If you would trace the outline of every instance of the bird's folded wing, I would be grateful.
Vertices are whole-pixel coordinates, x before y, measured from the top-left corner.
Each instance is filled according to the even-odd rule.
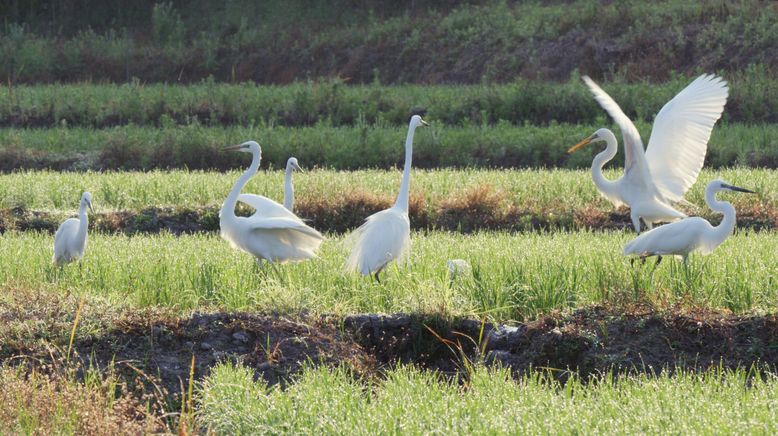
[[[252,194],[240,194],[238,197],[238,201],[242,202],[254,208],[257,211],[251,216],[266,217],[283,217],[296,220],[302,223],[302,220],[282,205],[266,197]]]
[[[259,217],[251,221],[251,228],[254,230],[288,230],[297,231],[318,239],[323,239],[323,236],[316,230],[297,220],[283,217],[277,217],[265,218]]]
[[[655,195],[659,194],[651,180],[651,174],[645,160],[643,144],[638,131],[636,127],[633,123],[622,110],[617,103],[588,76],[583,76],[582,79],[589,88],[595,99],[600,105],[614,120],[619,125],[623,137],[625,152],[625,175],[632,177],[638,177],[638,181],[645,185],[647,189]]]
[[[712,128],[721,115],[728,95],[727,81],[712,75],[701,75],[665,105],[656,116],[646,153],[646,159],[655,184],[661,195],[668,200],[679,202],[683,201],[683,196],[695,182],[703,165]]]

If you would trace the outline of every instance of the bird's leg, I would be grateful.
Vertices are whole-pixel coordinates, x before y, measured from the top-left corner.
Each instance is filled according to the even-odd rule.
[[[377,271],[374,275],[375,280],[380,284],[381,283],[379,275],[380,273],[380,271]]]
[[[640,219],[640,218],[634,210],[631,210],[630,213],[631,220],[634,228],[637,233],[640,233],[641,228]]]
[[[657,259],[655,263],[653,268],[652,269],[652,273],[653,273],[661,262],[662,261],[662,257],[661,255],[657,255]]]

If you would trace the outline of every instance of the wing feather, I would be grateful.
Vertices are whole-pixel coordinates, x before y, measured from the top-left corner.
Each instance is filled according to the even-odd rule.
[[[635,180],[646,186],[647,190],[658,197],[660,193],[655,187],[652,181],[651,173],[645,159],[645,153],[642,141],[639,132],[634,124],[613,99],[590,78],[582,75],[582,79],[591,91],[595,99],[606,112],[611,116],[621,129],[624,143],[625,155],[625,176]]]
[[[662,196],[671,201],[682,202],[684,195],[695,182],[702,168],[707,150],[707,144],[714,125],[721,115],[728,96],[728,86],[726,81],[714,75],[701,75],[679,93],[662,108],[656,117],[645,156],[654,183]]]

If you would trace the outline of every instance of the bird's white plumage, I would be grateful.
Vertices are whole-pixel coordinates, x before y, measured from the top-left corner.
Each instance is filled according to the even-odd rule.
[[[644,257],[658,255],[673,255],[685,258],[693,251],[698,251],[705,255],[709,254],[733,232],[736,220],[736,214],[734,208],[730,203],[716,200],[715,194],[722,189],[743,190],[742,188],[733,187],[720,180],[714,180],[707,185],[705,198],[708,206],[713,210],[725,214],[719,226],[713,226],[705,219],[698,217],[691,217],[656,228],[643,233],[627,244],[623,251],[624,255],[633,255]]]
[[[369,216],[363,225],[356,229],[350,237],[353,247],[345,265],[348,270],[357,271],[364,275],[380,272],[393,260],[404,260],[408,253],[410,246],[410,221],[407,213],[394,207]]]
[[[316,252],[324,238],[320,233],[306,224],[292,212],[280,204],[263,196],[239,193],[242,188],[257,171],[261,157],[261,149],[256,142],[250,141],[244,144],[244,148],[239,150],[253,153],[253,159],[250,167],[239,179],[226,199],[220,212],[220,235],[234,247],[250,253],[259,259],[263,259],[273,263],[293,262],[316,258]],[[255,212],[250,217],[237,217],[233,211],[238,200],[254,208]]]
[[[594,96],[596,101],[603,107],[619,126],[623,137],[625,153],[625,159],[624,176],[628,178],[632,179],[632,183],[643,186],[649,195],[657,196],[658,192],[652,183],[650,171],[644,157],[645,153],[643,143],[638,130],[632,121],[624,113],[618,104],[603,90],[587,76],[583,76],[584,81]]]
[[[673,207],[671,202],[685,202],[683,195],[691,187],[698,176],[703,163],[712,127],[720,116],[727,96],[726,82],[716,76],[704,75],[694,81],[677,95],[660,110],[653,127],[648,152],[644,150],[638,130],[613,99],[587,76],[582,77],[596,100],[622,129],[625,149],[625,171],[622,177],[612,183],[602,177],[602,166],[616,155],[617,144],[611,132],[606,129],[598,129],[596,140],[608,141],[608,148],[596,157],[592,166],[592,175],[600,193],[616,206],[626,205],[630,207],[632,221],[636,231],[640,231],[640,217],[644,220],[650,228],[653,222],[674,221],[687,216]]]
[[[88,192],[84,192],[81,197],[79,211],[79,218],[70,218],[66,220],[60,225],[55,234],[54,241],[54,253],[52,258],[52,262],[58,265],[63,265],[82,258],[85,252],[87,243],[87,237],[88,217],[86,211],[87,207],[91,208],[91,194]]]
[[[713,75],[702,75],[679,93],[662,108],[655,118],[645,157],[653,180],[661,195],[668,200],[679,202],[695,182],[702,168],[707,150],[707,145],[714,125],[721,115],[728,96],[727,82]]]
[[[410,223],[408,215],[408,207],[410,176],[412,161],[412,151],[414,132],[417,127],[426,124],[419,115],[413,115],[410,121],[405,144],[405,161],[401,186],[394,206],[369,216],[363,224],[348,238],[352,245],[351,253],[346,262],[346,269],[350,271],[356,271],[364,275],[375,274],[377,279],[379,273],[392,261],[404,259],[407,255],[410,245]]]

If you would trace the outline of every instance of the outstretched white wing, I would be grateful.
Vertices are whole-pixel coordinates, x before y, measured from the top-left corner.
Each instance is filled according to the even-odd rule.
[[[630,119],[626,116],[617,103],[588,76],[582,76],[583,80],[593,94],[595,99],[600,105],[614,120],[619,126],[622,132],[625,151],[625,177],[633,178],[637,181],[646,186],[647,190],[655,195],[658,193],[653,184],[651,178],[651,174],[645,159],[645,153],[640,135],[637,129]]]
[[[666,104],[656,116],[645,157],[655,185],[663,197],[671,201],[682,202],[684,195],[695,182],[703,165],[712,128],[721,115],[728,95],[728,83],[719,77],[711,75],[701,75]]]
[[[243,202],[256,209],[256,212],[250,217],[251,223],[251,227],[255,230],[281,230],[299,232],[309,237],[319,241],[324,239],[320,232],[305,224],[300,218],[280,204],[272,200],[262,196],[251,194],[240,194],[237,200]]]

